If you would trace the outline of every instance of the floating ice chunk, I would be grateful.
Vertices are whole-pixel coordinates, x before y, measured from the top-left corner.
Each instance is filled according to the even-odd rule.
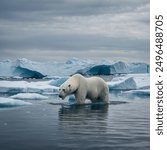
[[[133,76],[137,86],[137,89],[149,89],[150,87],[150,74],[131,74],[127,76]]]
[[[20,100],[16,100],[9,98],[0,97],[0,108],[11,107],[21,106],[26,105],[31,105],[31,103]]]
[[[142,89],[138,90],[132,90],[124,92],[126,94],[131,94],[141,96],[149,96],[150,94],[150,90],[148,89]]]
[[[110,81],[112,82],[108,82],[109,89],[112,90],[112,89],[117,90],[125,90],[136,89],[137,87],[136,82],[135,82],[133,77],[129,77],[131,78],[126,79],[122,81],[123,80],[119,81],[119,80],[114,82]]]
[[[48,99],[48,97],[46,96],[40,95],[42,94],[32,93],[21,93],[11,96],[11,98],[25,100],[41,100]]]
[[[129,74],[121,77],[117,77],[113,78],[113,80],[109,82],[107,82],[108,85],[110,90],[114,89],[119,90],[127,90],[142,89],[149,89],[150,85],[150,79],[149,74]]]

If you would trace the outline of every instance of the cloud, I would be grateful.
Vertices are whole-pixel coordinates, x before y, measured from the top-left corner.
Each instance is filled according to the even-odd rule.
[[[22,16],[27,17],[29,16],[24,16],[25,14],[26,13],[30,13],[39,14],[43,15],[43,19],[46,16],[85,16],[89,15],[108,14],[116,14],[136,10],[136,7],[137,8],[149,3],[149,1],[147,0],[134,1],[132,0],[102,0],[104,1],[98,0],[69,0],[19,0],[11,0],[13,1],[7,0],[1,0],[1,2],[0,9],[2,13],[4,12],[14,17],[17,17]],[[36,16],[31,16],[32,18],[36,18]],[[4,17],[7,16],[6,14]]]
[[[83,51],[90,52],[91,50],[95,50],[100,54],[102,50],[109,51],[121,50],[135,52],[145,51],[145,53],[149,54],[149,1],[147,0],[136,1],[132,0],[81,0],[15,0],[0,0],[0,51],[4,58],[7,54],[4,52],[6,51],[10,57],[10,51],[11,49],[11,54],[23,51],[29,51],[25,57],[29,55],[30,57],[30,52],[34,53],[34,49],[41,51],[41,57],[46,52],[51,54],[57,52],[57,58],[61,52],[74,51],[74,53]],[[49,54],[47,59],[51,58]]]

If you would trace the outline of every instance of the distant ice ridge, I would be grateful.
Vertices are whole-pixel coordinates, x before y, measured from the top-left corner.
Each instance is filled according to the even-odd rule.
[[[112,64],[104,64],[96,65],[88,67],[87,67],[83,69],[78,70],[77,73],[80,73],[84,75],[108,75],[121,74],[144,73],[149,73],[149,65],[144,63],[127,63],[119,61],[120,62],[116,62]]]
[[[40,95],[42,94],[34,93],[21,93],[11,96],[11,98],[23,100],[45,100],[49,98],[46,96]]]
[[[18,59],[14,61],[9,60],[1,61],[0,62],[0,76],[4,76],[6,77],[11,76],[11,77],[15,76],[19,76],[25,78],[42,78],[46,76],[58,76],[62,77],[63,76],[67,76],[71,75],[75,73],[80,73],[86,75],[104,75],[117,74],[138,73],[149,73],[149,65],[145,63],[127,63],[120,61],[116,62],[106,61],[101,61],[97,62],[89,60],[82,60],[77,58],[73,58],[68,60],[65,62],[58,62],[54,61],[50,62],[37,62],[22,58],[23,59]]]
[[[31,103],[20,100],[15,100],[11,98],[8,98],[0,97],[0,108],[12,107],[21,106],[27,105],[31,105]]]

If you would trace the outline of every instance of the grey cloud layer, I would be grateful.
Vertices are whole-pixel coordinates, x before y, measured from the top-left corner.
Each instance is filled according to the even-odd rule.
[[[110,50],[110,51],[114,50],[145,51],[148,56],[149,52],[149,0],[75,0],[6,0],[0,0],[0,51],[10,50],[14,51],[27,50],[33,53],[34,49],[42,50],[40,55],[45,50],[51,53],[60,50],[64,51],[73,50],[77,52],[78,50],[87,51],[97,49],[97,52],[101,50]]]
[[[137,8],[146,4],[148,4],[148,0],[139,0],[141,1],[133,0],[83,0],[11,0],[1,0],[0,11],[6,17],[5,13],[10,14],[11,16],[18,13],[18,17],[23,14],[19,14],[21,13],[25,13],[32,12],[36,13],[38,12],[39,14],[42,13],[45,15],[55,15],[66,16],[73,15],[71,16],[78,15],[76,16],[85,15],[91,15],[96,14],[94,15],[100,14],[117,13],[121,13],[135,10]]]

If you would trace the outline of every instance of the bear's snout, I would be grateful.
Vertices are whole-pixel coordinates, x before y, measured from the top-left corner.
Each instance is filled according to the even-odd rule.
[[[61,92],[59,95],[59,99],[60,98],[64,100],[66,96],[67,95],[63,95]]]
[[[59,98],[63,98],[64,97],[60,94],[59,93]]]

